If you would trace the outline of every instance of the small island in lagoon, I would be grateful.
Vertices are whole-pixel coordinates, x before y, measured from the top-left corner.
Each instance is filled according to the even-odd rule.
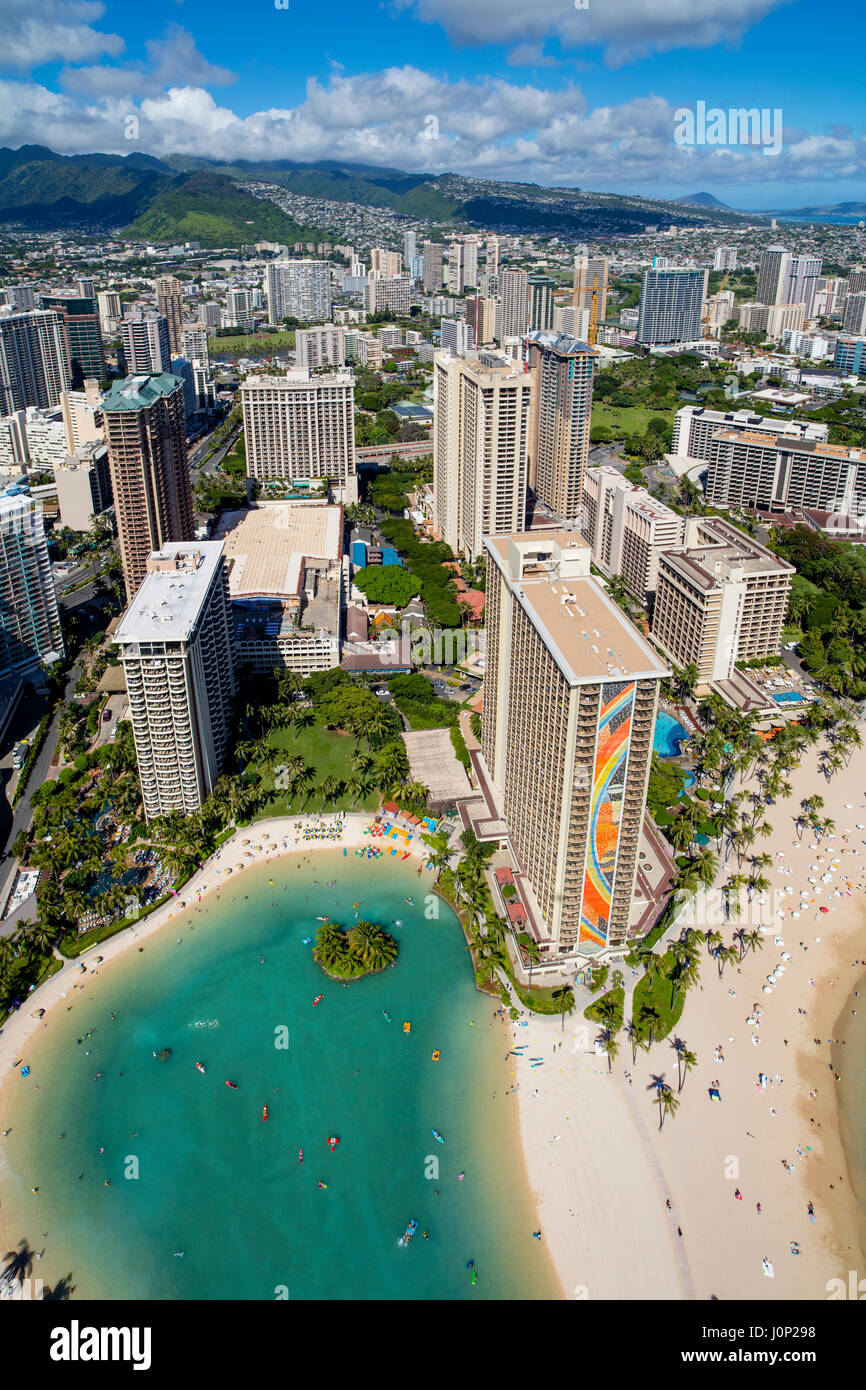
[[[326,922],[318,930],[312,957],[327,975],[338,980],[354,980],[382,970],[395,964],[398,954],[397,941],[378,924],[360,920],[347,930],[332,922]]]

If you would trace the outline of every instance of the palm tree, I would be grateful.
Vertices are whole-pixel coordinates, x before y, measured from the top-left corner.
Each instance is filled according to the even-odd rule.
[[[604,1027],[596,1038],[596,1043],[600,1045],[608,1060],[609,1072],[612,1070],[612,1061],[617,1057],[619,1050],[619,1044],[613,1031],[609,1027]]]
[[[445,833],[438,831],[431,834],[422,834],[422,840],[433,852],[427,862],[432,864],[438,882],[442,869],[449,864],[451,854],[449,838]]]
[[[565,985],[554,989],[552,993],[552,998],[557,1004],[561,1019],[561,1026],[564,1031],[564,1018],[566,1013],[571,1013],[575,1006],[575,1000],[573,992],[569,986]]]

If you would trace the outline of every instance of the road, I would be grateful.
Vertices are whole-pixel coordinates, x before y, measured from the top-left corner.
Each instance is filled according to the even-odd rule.
[[[48,772],[56,750],[58,739],[59,714],[62,707],[62,702],[57,709],[23,795],[16,808],[11,812],[3,789],[3,802],[0,811],[0,839],[4,848],[0,858],[0,911],[10,891],[18,863],[11,855],[11,847],[20,830],[28,828],[31,820],[31,800],[33,792],[48,779]],[[14,931],[18,921],[32,919],[34,903],[30,900],[12,916],[0,923],[0,936],[9,936]],[[64,704],[73,698],[76,684],[82,672],[82,663],[80,659],[74,663],[68,674],[63,694]]]
[[[206,454],[212,446],[212,434],[202,441],[196,447],[189,456],[189,466],[195,482],[195,474],[200,470],[202,475],[211,474],[217,470],[225,456],[233,449],[241,430],[241,426],[239,422],[227,440],[213,455],[207,462],[203,462]]]

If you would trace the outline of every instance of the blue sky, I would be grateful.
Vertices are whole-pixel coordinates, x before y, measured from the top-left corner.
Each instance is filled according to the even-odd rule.
[[[66,153],[87,150],[186,152],[218,158],[336,159],[671,197],[706,190],[735,206],[763,208],[866,199],[866,100],[863,83],[865,20],[861,0],[837,0],[826,17],[806,0],[588,0],[581,10],[570,0],[393,0],[380,4],[290,0],[286,10],[267,0],[230,5],[214,0],[154,0],[146,6],[76,0],[4,0],[0,9],[0,144],[39,142]],[[774,157],[738,144],[683,148],[674,143],[674,112],[700,102],[725,110],[743,106],[782,110],[782,148]],[[128,116],[136,116],[137,142],[130,142]],[[429,140],[431,114],[438,120],[438,140]]]

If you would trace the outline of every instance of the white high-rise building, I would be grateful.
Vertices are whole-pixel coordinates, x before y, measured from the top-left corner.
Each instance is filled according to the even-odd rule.
[[[205,326],[185,326],[181,334],[181,355],[191,361],[197,360],[209,367],[210,362],[208,333]]]
[[[844,303],[842,318],[842,326],[844,331],[855,336],[863,336],[866,332],[866,293],[854,293],[847,296]]]
[[[83,391],[65,391],[61,398],[62,417],[66,430],[67,452],[72,455],[82,445],[104,439],[103,421],[100,406],[102,396],[97,380],[89,378],[85,380]]]
[[[124,670],[146,820],[176,812],[195,813],[214,788],[222,771],[229,732],[231,709],[236,691],[234,643],[222,542],[168,543],[148,557],[145,577],[114,636]]]
[[[346,333],[344,327],[336,325],[325,325],[296,330],[295,342],[297,366],[302,369],[316,369],[326,366],[343,367],[346,362]]]
[[[730,246],[723,246],[715,249],[713,267],[714,271],[736,270],[737,266],[737,248]]]
[[[403,239],[403,262],[406,267],[411,270],[413,260],[416,258],[417,252],[416,232],[410,230],[405,233]]]
[[[455,356],[462,356],[474,347],[474,340],[471,326],[463,320],[441,319],[441,349],[450,353]]]
[[[273,478],[308,479],[330,477],[342,483],[355,476],[354,407],[354,378],[344,372],[312,377],[309,371],[295,370],[282,377],[248,377],[240,388],[243,413],[247,464],[250,477],[262,480]]]
[[[775,439],[782,428],[789,437],[818,442],[827,441],[830,426],[824,421],[773,420],[745,410],[727,412],[694,405],[685,405],[677,411],[674,424],[671,454],[680,458],[708,461],[710,456],[710,443],[718,430],[761,433]]]
[[[270,324],[278,325],[285,318],[294,317],[304,322],[323,322],[331,319],[331,281],[330,268],[327,262],[309,259],[275,261],[267,266],[265,286]]]
[[[252,331],[254,325],[251,290],[243,287],[230,287],[227,292],[227,298],[226,308],[223,318],[223,327],[236,327],[247,333]]]
[[[121,338],[128,375],[168,373],[171,368],[171,353],[168,321],[165,316],[151,311],[127,313],[120,326]]]
[[[410,276],[399,276],[391,278],[378,278],[372,275],[366,281],[364,293],[364,308],[371,313],[385,312],[396,317],[408,318],[410,311],[412,280]]]
[[[119,292],[109,290],[97,293],[97,303],[101,330],[104,335],[109,336],[115,333],[122,315],[122,304]]]
[[[608,577],[619,576],[632,594],[643,604],[655,590],[658,576],[658,557],[661,550],[681,545],[683,541],[685,520],[642,488],[631,483],[616,469],[608,465],[587,469],[584,476],[581,530],[592,548],[593,563]]]
[[[45,537],[41,507],[29,497],[0,495],[0,678],[33,675],[43,664],[50,664],[63,655],[64,647],[57,601]]]

